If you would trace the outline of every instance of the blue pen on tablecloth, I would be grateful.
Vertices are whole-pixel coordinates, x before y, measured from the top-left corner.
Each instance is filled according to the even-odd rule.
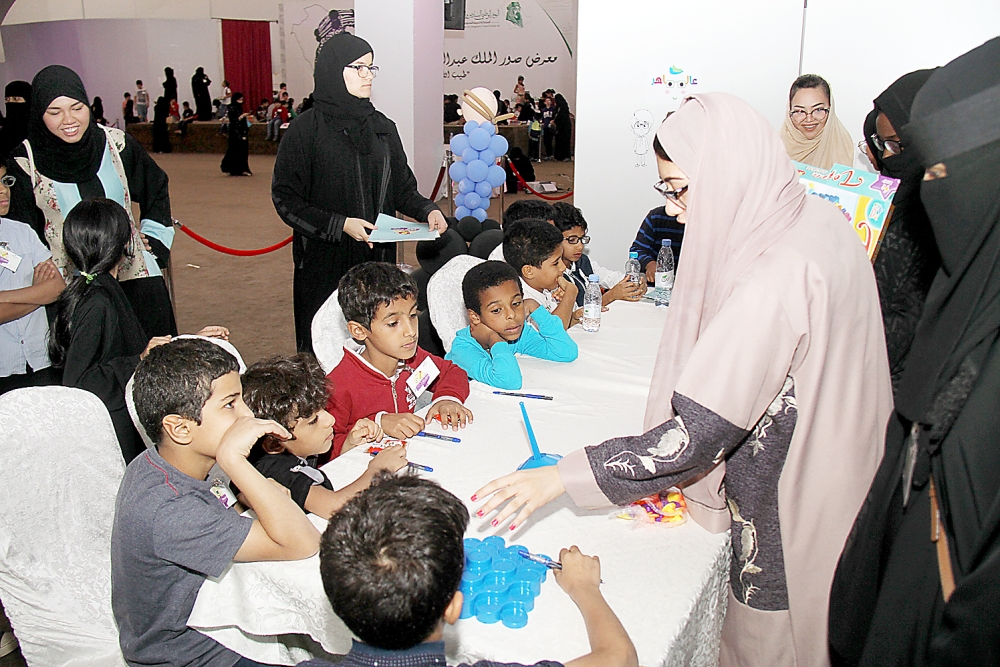
[[[498,395],[512,396],[516,397],[536,399],[543,400],[553,400],[553,396],[531,394],[514,392],[500,391],[493,391],[493,394]]]
[[[550,569],[562,570],[563,568],[561,563],[541,554],[535,554],[525,551],[519,551],[521,557],[544,566]],[[600,583],[605,583],[601,579]]]
[[[407,462],[407,466],[413,469],[422,471],[427,472],[432,472],[435,470],[431,467],[411,462]],[[368,451],[369,455],[373,457],[380,453],[382,450],[381,448],[371,447]]]
[[[447,441],[457,443],[461,443],[461,440],[459,438],[437,434],[421,431],[417,433],[415,437],[422,437],[435,439]]]

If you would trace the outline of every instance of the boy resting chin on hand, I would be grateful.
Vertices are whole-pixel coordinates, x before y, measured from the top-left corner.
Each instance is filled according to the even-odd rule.
[[[469,395],[468,375],[461,368],[418,347],[417,286],[413,279],[395,266],[387,263],[369,262],[352,267],[343,277],[338,285],[338,299],[353,340],[345,344],[343,360],[327,375],[334,388],[327,410],[336,418],[333,457],[339,456],[344,449],[348,434],[359,419],[367,418],[378,424],[384,433],[392,438],[407,439],[424,429],[425,420],[413,414],[418,400],[425,392],[432,392],[431,404],[426,414],[428,420],[438,417],[443,426],[457,430],[472,421],[472,412],[462,405]]]

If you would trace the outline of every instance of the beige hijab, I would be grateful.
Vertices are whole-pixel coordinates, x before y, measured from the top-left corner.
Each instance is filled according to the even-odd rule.
[[[793,125],[787,112],[779,132],[787,153],[791,159],[824,169],[830,169],[835,164],[852,165],[854,157],[854,142],[850,134],[836,115],[834,102],[831,95],[830,111],[826,124],[816,137],[808,139]]]
[[[714,93],[691,97],[662,124],[656,135],[669,156],[689,177],[684,262],[679,269],[653,375],[644,423],[647,430],[674,417],[670,401],[677,392],[748,432],[759,422],[789,378],[794,382],[797,420],[778,482],[778,510],[789,607],[788,612],[764,612],[738,602],[731,596],[723,633],[721,665],[827,665],[827,617],[829,590],[839,554],[880,461],[886,424],[891,410],[891,395],[881,316],[873,272],[860,242],[837,209],[828,202],[807,195],[776,133],[759,113],[731,94]],[[730,524],[723,483],[726,463],[685,489],[692,517],[709,530],[725,530]]]

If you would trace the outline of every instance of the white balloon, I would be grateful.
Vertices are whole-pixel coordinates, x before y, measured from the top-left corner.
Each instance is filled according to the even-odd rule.
[[[472,88],[470,92],[474,94],[491,112],[495,117],[497,110],[497,100],[491,90],[483,87]],[[473,120],[480,123],[485,121],[492,120],[492,118],[485,118],[469,104],[464,95],[461,95],[461,106],[463,118],[466,121]]]

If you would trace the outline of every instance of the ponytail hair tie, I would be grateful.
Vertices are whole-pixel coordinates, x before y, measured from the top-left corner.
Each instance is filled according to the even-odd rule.
[[[97,276],[97,274],[88,273],[80,270],[80,275],[84,277],[87,285],[91,284]]]

